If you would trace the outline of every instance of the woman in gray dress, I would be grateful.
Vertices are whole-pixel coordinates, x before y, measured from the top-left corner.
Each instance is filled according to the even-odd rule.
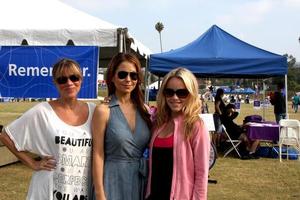
[[[119,53],[113,57],[108,67],[107,75],[108,95],[112,97],[108,104],[102,104],[96,107],[92,122],[93,142],[93,167],[94,189],[94,196],[97,200],[101,200],[105,199],[110,200],[138,200],[143,199],[144,184],[146,175],[145,164],[143,157],[143,153],[150,139],[150,133],[149,129],[151,125],[150,115],[143,101],[143,97],[140,86],[142,80],[141,69],[139,61],[134,55],[125,53]]]

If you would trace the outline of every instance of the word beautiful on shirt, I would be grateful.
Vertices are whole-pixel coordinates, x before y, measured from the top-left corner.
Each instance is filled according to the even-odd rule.
[[[91,147],[92,145],[92,139],[88,138],[73,138],[65,136],[55,136],[55,144],[69,145],[72,146],[83,147],[87,146]]]

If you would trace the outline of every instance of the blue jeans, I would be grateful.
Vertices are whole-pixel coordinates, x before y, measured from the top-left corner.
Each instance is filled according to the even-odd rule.
[[[293,106],[295,113],[298,111],[298,104],[293,104]]]
[[[286,119],[286,113],[275,113],[275,118],[278,125],[280,123],[278,122],[282,119]]]

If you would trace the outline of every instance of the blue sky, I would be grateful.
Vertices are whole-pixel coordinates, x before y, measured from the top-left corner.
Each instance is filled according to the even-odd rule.
[[[196,0],[83,0],[59,0],[69,5],[101,19],[122,27],[128,27],[130,33],[150,49],[154,53],[160,53],[159,35],[154,26],[159,21],[163,23],[165,27],[162,33],[162,41],[163,51],[167,51],[181,47],[191,42],[197,38],[208,29],[215,24],[226,31],[244,41],[261,48],[281,55],[286,53],[291,54],[300,62],[300,44],[298,40],[300,36],[300,0]]]

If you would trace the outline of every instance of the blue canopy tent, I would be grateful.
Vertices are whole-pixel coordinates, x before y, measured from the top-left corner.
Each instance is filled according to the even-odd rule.
[[[235,90],[231,90],[230,94],[243,94],[243,89],[233,89]]]
[[[247,88],[243,89],[235,89],[229,92],[232,94],[249,94],[247,95],[251,94],[255,94],[255,90],[254,90],[250,88]],[[224,92],[225,94],[225,91]]]
[[[163,76],[171,70],[179,66],[187,68],[199,77],[221,77],[264,78],[278,76],[284,76],[287,72],[287,59],[283,56],[272,53],[256,47],[242,41],[221,29],[214,24],[211,28],[194,41],[180,48],[168,52],[150,55],[149,66],[149,71],[154,74],[159,76]]]
[[[154,74],[159,76],[163,76],[171,70],[180,66],[188,69],[194,73],[198,77],[239,78],[264,78],[280,76],[285,76],[285,85],[287,85],[287,61],[286,57],[272,53],[249,44],[233,36],[215,25],[214,25],[209,29],[196,40],[180,48],[163,53],[155,54],[150,54],[149,65],[149,71]],[[285,87],[287,93],[287,87]]]
[[[221,87],[224,91],[225,94],[230,94],[231,90],[229,87]]]
[[[255,94],[255,90],[254,90],[250,88],[245,88],[243,91],[244,94]]]

